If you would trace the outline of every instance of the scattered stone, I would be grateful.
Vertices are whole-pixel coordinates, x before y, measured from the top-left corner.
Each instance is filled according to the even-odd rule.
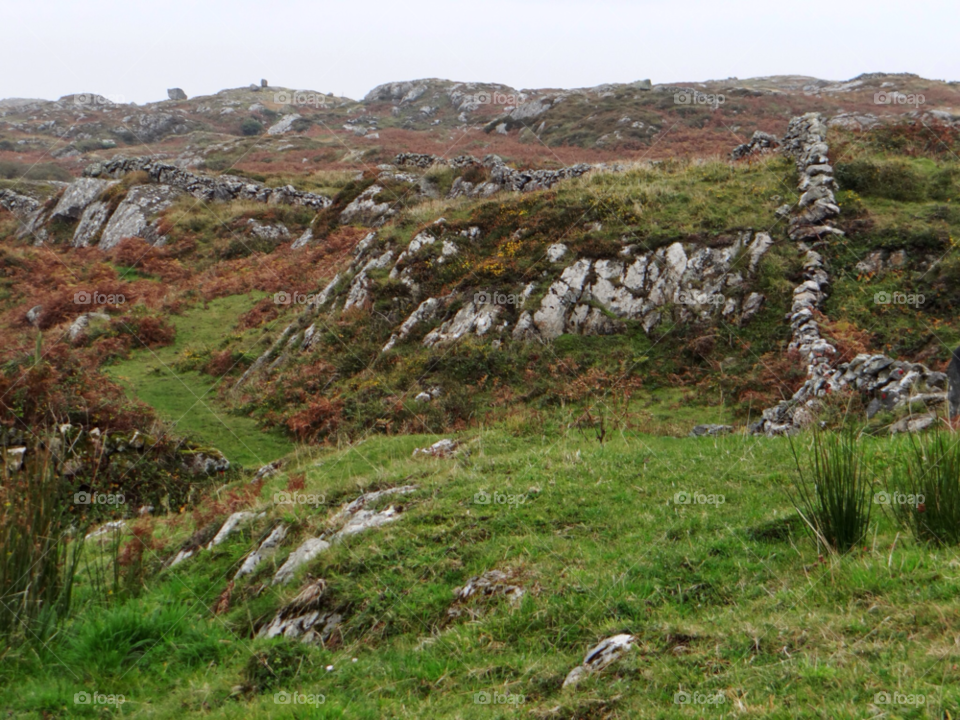
[[[933,426],[937,421],[937,417],[936,413],[929,413],[923,415],[904,418],[892,424],[889,428],[889,434],[897,434],[906,432],[915,433],[925,430]]]
[[[734,430],[733,426],[717,424],[701,424],[695,426],[690,433],[690,437],[716,436],[729,433]]]
[[[635,640],[634,636],[627,634],[618,634],[602,641],[587,653],[582,664],[571,670],[563,683],[563,687],[575,686],[585,677],[593,673],[598,672],[624,657],[633,646]]]
[[[77,317],[70,326],[67,333],[68,339],[73,345],[79,342],[86,334],[91,322],[95,320],[106,322],[110,321],[110,316],[105,313],[94,312],[92,313],[85,313]]]
[[[43,312],[43,305],[35,305],[27,311],[26,316],[28,323],[34,326],[38,326]]]
[[[462,444],[458,441],[447,439],[442,439],[427,448],[416,448],[413,452],[414,457],[422,454],[440,458],[444,458],[452,456],[459,446]]]
[[[117,533],[121,532],[125,529],[126,525],[125,521],[121,520],[117,520],[106,523],[85,536],[85,540],[93,539],[111,533]]]

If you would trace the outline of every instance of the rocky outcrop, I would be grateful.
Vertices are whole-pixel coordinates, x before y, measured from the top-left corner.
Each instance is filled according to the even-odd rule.
[[[176,101],[182,101],[188,99],[186,93],[182,89],[178,88],[171,88],[167,90],[167,95],[169,100]]]
[[[23,217],[34,213],[40,209],[41,205],[38,201],[28,196],[20,194],[8,189],[0,189],[0,207],[9,211],[20,217]]]
[[[297,570],[318,556],[334,543],[339,542],[345,538],[371,528],[378,527],[396,520],[400,517],[401,510],[392,505],[378,512],[366,507],[387,496],[408,494],[416,490],[416,486],[401,486],[364,494],[339,510],[329,521],[330,527],[339,527],[337,531],[325,534],[321,537],[307,539],[292,553],[278,570],[272,581],[274,585],[287,583],[293,578]]]
[[[772,244],[771,238],[765,233],[744,232],[727,248],[708,248],[675,243],[658,251],[636,254],[634,248],[627,248],[622,254],[626,260],[592,260],[583,258],[566,267],[541,300],[540,307],[529,317],[522,315],[513,332],[514,339],[531,339],[552,340],[564,333],[601,335],[619,331],[620,326],[608,317],[605,312],[619,318],[639,321],[647,334],[660,323],[668,305],[678,308],[678,321],[706,320],[715,315],[744,324],[759,309],[763,297],[753,293],[741,309],[736,298],[748,276],[755,272],[760,261]],[[750,260],[742,268],[733,265],[743,252]],[[563,253],[555,252],[553,256],[562,257]]]
[[[102,250],[110,250],[126,238],[133,237],[142,238],[152,245],[163,245],[164,238],[157,229],[158,223],[152,222],[151,218],[170,206],[182,193],[173,187],[161,184],[155,185],[133,186],[104,227],[98,248]]]
[[[86,247],[96,243],[101,231],[109,216],[110,212],[109,206],[106,202],[95,201],[85,208],[75,229],[71,245],[75,247]]]
[[[389,202],[380,203],[376,202],[375,197],[384,189],[378,185],[373,185],[363,192],[344,208],[340,215],[339,222],[344,225],[357,223],[370,227],[380,227],[394,211]]]
[[[177,166],[159,162],[147,157],[124,158],[117,157],[108,161],[91,165],[84,170],[84,175],[90,177],[120,177],[131,172],[142,171],[147,173],[153,181],[179,189],[205,201],[244,199],[260,202],[300,205],[321,209],[331,205],[330,197],[299,191],[289,185],[277,188],[271,188],[240,178],[227,175],[211,176],[200,175],[183,170]]]

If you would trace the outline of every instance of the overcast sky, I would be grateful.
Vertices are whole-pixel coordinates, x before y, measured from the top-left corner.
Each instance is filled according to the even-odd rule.
[[[75,92],[96,92],[115,100],[140,103],[165,99],[167,87],[181,86],[191,97],[268,79],[271,85],[338,93],[358,99],[376,85],[390,81],[431,77],[504,83],[518,88],[587,86],[649,78],[656,83],[779,74],[798,74],[844,80],[866,71],[912,72],[934,79],[960,80],[960,58],[956,37],[960,24],[960,0],[834,0],[830,2],[723,0],[481,0],[358,0],[331,2],[300,0],[165,0],[0,0],[4,31],[0,96],[55,98]]]

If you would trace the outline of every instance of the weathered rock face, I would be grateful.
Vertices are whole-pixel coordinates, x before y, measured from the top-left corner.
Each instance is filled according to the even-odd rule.
[[[110,209],[108,203],[101,201],[94,201],[85,208],[75,229],[71,245],[75,247],[85,247],[95,244],[100,233],[109,216]]]
[[[103,250],[110,250],[126,237],[140,237],[153,245],[162,244],[164,239],[156,229],[156,223],[151,222],[151,218],[172,204],[182,192],[168,185],[139,185],[131,188],[126,197],[110,218],[104,230],[98,247]]]
[[[300,205],[321,209],[329,206],[332,202],[328,197],[311,193],[298,191],[291,186],[269,188],[256,183],[225,175],[215,177],[195,174],[173,165],[155,161],[148,157],[129,158],[117,157],[105,162],[92,164],[84,170],[84,175],[90,177],[120,177],[131,172],[142,171],[147,173],[153,181],[174,187],[202,200],[223,200],[246,199],[261,202]]]
[[[106,181],[90,178],[81,178],[70,184],[65,190],[50,216],[50,220],[78,220],[86,208],[100,196],[103,191],[111,184]]]
[[[172,88],[167,90],[167,95],[169,100],[178,101],[187,100],[187,96],[185,92],[179,88]]]

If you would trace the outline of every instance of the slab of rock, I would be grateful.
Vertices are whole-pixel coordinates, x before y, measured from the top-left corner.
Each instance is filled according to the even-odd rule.
[[[276,527],[260,545],[256,550],[246,557],[235,575],[234,580],[254,572],[261,562],[274,554],[279,546],[285,538],[287,533],[286,527],[281,524]]]
[[[571,670],[563,684],[563,688],[574,686],[587,676],[593,673],[600,671],[625,656],[632,647],[636,637],[628,634],[618,634],[602,641],[587,653],[582,664]]]
[[[151,223],[151,217],[170,206],[181,193],[175,188],[165,185],[139,185],[131,188],[127,195],[114,212],[103,231],[98,247],[102,250],[112,249],[124,239],[130,237],[139,237],[154,245],[163,243],[163,237],[157,232],[155,223]]]
[[[320,538],[310,538],[305,541],[289,556],[284,564],[277,570],[272,581],[274,585],[285,583],[292,579],[296,571],[303,565],[309,562],[330,547],[330,543]]]
[[[186,93],[180,88],[171,88],[167,90],[168,99],[174,101],[182,101],[188,99]]]
[[[258,637],[269,638],[281,636],[288,639],[297,639],[308,644],[325,644],[336,631],[342,621],[342,615],[328,608],[327,585],[322,578],[304,587],[294,600],[280,610],[271,622],[262,627],[258,633]]]
[[[208,550],[221,544],[227,539],[227,537],[240,527],[240,525],[254,518],[255,514],[251,512],[240,511],[230,515],[218,532],[207,546]]]
[[[286,116],[269,128],[266,131],[268,135],[278,135],[283,134],[291,130],[293,125],[301,116],[296,113],[286,115]]]
[[[718,424],[701,424],[696,426],[690,431],[690,437],[715,436],[729,433],[733,431],[733,426]]]
[[[99,197],[106,188],[113,183],[102,180],[87,177],[76,180],[66,188],[50,216],[50,220],[78,220],[86,208]]]

